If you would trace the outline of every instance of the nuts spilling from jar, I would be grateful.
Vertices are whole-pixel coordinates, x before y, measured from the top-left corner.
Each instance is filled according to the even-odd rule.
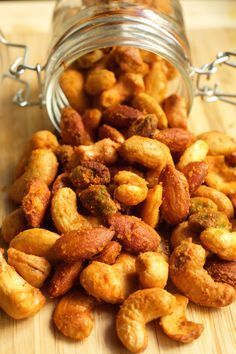
[[[54,298],[60,298],[53,315],[54,324],[61,333],[75,340],[82,340],[90,335],[95,321],[93,311],[102,302],[121,305],[116,321],[117,335],[125,347],[132,352],[142,352],[147,346],[146,322],[159,318],[161,329],[172,340],[188,343],[199,337],[203,330],[203,325],[186,320],[186,309],[189,301],[206,307],[220,307],[232,304],[236,298],[236,238],[234,212],[236,196],[236,142],[225,134],[218,132],[208,132],[196,137],[187,130],[187,111],[184,99],[176,94],[168,95],[169,82],[177,76],[175,69],[163,59],[155,55],[136,48],[126,46],[94,51],[81,58],[62,74],[60,84],[69,104],[61,113],[61,133],[59,139],[48,131],[37,132],[33,135],[17,168],[14,181],[10,189],[10,196],[18,207],[6,217],[2,225],[2,238],[8,245],[8,261],[0,251],[0,307],[13,318],[20,319],[32,316],[40,310],[46,301],[41,289],[44,284],[45,295]],[[172,294],[165,289],[169,277],[181,294]]]

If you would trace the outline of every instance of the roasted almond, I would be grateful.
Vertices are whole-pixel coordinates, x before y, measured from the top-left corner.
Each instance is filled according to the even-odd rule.
[[[170,128],[159,131],[155,136],[155,139],[167,145],[172,153],[177,152],[184,152],[187,147],[191,145],[194,141],[195,139],[194,137],[188,130],[179,128]]]
[[[115,105],[117,106],[112,106],[106,109],[103,114],[102,117],[103,122],[104,122],[118,128],[125,128],[129,127],[132,122],[137,120],[141,118],[143,118],[143,113],[140,111],[131,107],[124,105]]]
[[[208,165],[206,162],[202,161],[195,161],[197,162],[192,162],[185,166],[182,170],[182,172],[185,176],[188,182],[189,186],[189,192],[191,196],[199,187],[199,186],[203,184],[207,175],[208,171]]]

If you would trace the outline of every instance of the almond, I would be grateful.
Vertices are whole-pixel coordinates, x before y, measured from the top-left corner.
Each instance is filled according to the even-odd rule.
[[[179,128],[170,128],[159,131],[155,136],[155,139],[167,145],[172,153],[179,152],[184,152],[187,147],[191,145],[194,141],[195,139],[193,135],[187,130]]]
[[[115,105],[117,106],[112,106],[106,109],[103,114],[102,119],[104,122],[118,128],[126,128],[130,126],[132,122],[137,120],[141,118],[143,118],[143,113],[140,111],[131,107],[124,105]]]
[[[207,271],[214,280],[218,282],[225,283],[226,283],[236,288],[236,261],[226,261],[215,259],[214,260],[210,260],[206,263],[205,267]]]
[[[137,217],[119,214],[112,215],[108,218],[108,222],[111,227],[115,230],[117,238],[124,248],[127,251],[131,253],[137,253],[151,251],[155,251],[160,243],[160,237],[158,233],[154,229]]]
[[[173,224],[177,224],[187,217],[189,213],[190,203],[190,197],[188,183],[184,175],[173,166],[168,164],[165,169],[162,173],[160,178],[163,185],[163,202],[161,208],[162,214],[164,218],[168,223]]]
[[[53,247],[52,252],[58,256],[58,258],[68,263],[91,258],[98,253],[101,252],[108,243],[114,236],[115,232],[111,230],[104,227],[96,227],[91,229],[85,229],[78,231],[70,231],[65,233],[58,239]]]
[[[182,172],[185,176],[188,182],[189,186],[189,192],[191,196],[199,187],[199,186],[203,184],[207,175],[208,171],[208,165],[206,162],[202,161],[195,161],[197,162],[192,162],[185,166],[182,170]]]

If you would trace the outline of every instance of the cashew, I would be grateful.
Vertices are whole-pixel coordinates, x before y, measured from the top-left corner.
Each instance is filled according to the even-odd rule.
[[[191,226],[190,226],[188,221],[185,221],[176,226],[172,232],[170,242],[171,240],[171,245],[172,249],[174,249],[180,245],[182,241],[186,240],[190,238],[191,239],[193,243],[200,244],[200,233],[195,227]]]
[[[167,118],[168,122],[168,126],[171,128],[181,128],[186,129],[187,127],[187,109],[186,102],[184,98],[176,94],[172,94],[172,95],[168,97],[162,102],[162,106]]]
[[[160,321],[160,325],[167,336],[176,341],[184,343],[189,343],[198,338],[202,333],[204,326],[201,324],[186,320],[186,311],[189,300],[185,297],[179,294],[175,294],[176,304],[173,313],[161,317]]]
[[[195,213],[204,212],[208,212],[217,211],[218,209],[217,205],[211,199],[204,197],[193,197],[192,199],[191,197],[190,214],[190,215]]]
[[[148,341],[147,333],[145,328],[145,324],[159,317],[167,315],[171,313],[175,305],[175,297],[163,289],[155,288],[150,289],[145,289],[137,291],[128,297],[119,310],[116,321],[116,328],[117,334],[123,345],[130,351],[134,353],[138,353],[142,351],[147,347]]]
[[[94,317],[92,311],[95,305],[95,301],[92,297],[88,296],[77,290],[66,294],[59,302],[56,306],[53,316],[54,323],[59,331],[64,335],[72,339],[78,340],[82,340],[88,337],[93,329],[94,321]]]
[[[181,157],[177,165],[177,167],[180,171],[182,169],[190,163],[193,162],[200,161],[204,161],[207,155],[208,151],[208,145],[202,140],[197,140],[196,142],[186,149],[182,156]]]
[[[216,189],[201,185],[194,194],[194,196],[199,197],[205,197],[211,199],[217,206],[219,211],[225,213],[228,218],[231,219],[234,217],[234,211],[233,206],[230,200],[225,194],[221,192]]]
[[[143,61],[141,54],[138,48],[133,47],[129,46],[118,46],[117,48],[116,46],[114,53],[114,57],[116,62],[120,67],[122,71],[130,73],[139,73],[143,74],[147,73],[149,69],[148,65],[144,62]]]
[[[24,213],[22,209],[23,208],[18,208],[6,216],[3,221],[1,231],[2,238],[3,238],[5,242],[10,243],[11,240],[19,233],[27,228],[27,224]]]
[[[145,84],[146,90],[145,92],[154,98],[157,102],[161,102],[165,97],[167,90],[168,82],[167,77],[165,71],[165,66],[164,62],[160,61],[156,61],[158,62],[153,63],[149,72],[145,77]]]
[[[30,317],[35,315],[44,306],[45,302],[45,298],[39,290],[33,287],[29,284],[16,272],[14,268],[7,264],[3,256],[4,251],[0,248],[0,306],[7,314],[15,319],[22,319]]]
[[[156,252],[146,252],[139,255],[136,260],[136,270],[139,277],[139,281],[143,288],[165,288],[168,278],[168,263],[160,253]]]
[[[17,203],[21,203],[23,196],[27,183],[33,179],[37,178],[49,185],[53,182],[57,172],[58,164],[57,160],[53,152],[49,150],[45,149],[37,149],[32,151],[28,164],[24,173],[19,178],[15,180],[10,189],[10,196],[13,201]]]
[[[231,230],[232,227],[230,222],[225,214],[221,212],[217,211],[202,211],[204,212],[199,212],[194,214],[189,217],[188,221],[190,226],[194,227],[198,230],[202,230],[211,227],[223,229],[227,230]]]
[[[203,267],[205,262],[206,254],[204,248],[188,241],[183,241],[174,251],[170,257],[169,268],[170,277],[176,287],[187,297],[193,302],[202,306],[215,307],[220,307],[230,305],[236,298],[236,291],[232,286],[214,281]]]
[[[102,115],[101,111],[95,108],[91,108],[86,110],[82,118],[86,129],[91,132],[92,131],[98,128],[100,124]]]
[[[148,191],[147,184],[145,180],[134,173],[127,171],[119,171],[114,177],[115,188],[114,193],[114,197],[120,202],[130,206],[139,204],[140,203],[146,199]]]
[[[113,304],[118,303],[122,303],[137,287],[136,280],[136,276],[135,257],[128,254],[121,254],[118,258],[115,264],[111,265],[106,264],[101,262],[94,261],[83,270],[80,276],[80,282],[88,294],[89,294],[100,300]]]
[[[222,259],[230,261],[236,261],[236,232],[230,232],[226,230],[224,230],[220,228],[216,228],[210,227],[203,231],[200,236],[201,243],[202,243],[204,247],[205,247],[214,253],[219,257]]]
[[[48,277],[50,273],[51,269],[51,265],[44,257],[40,257],[25,253],[20,251],[13,248],[9,248],[7,252],[8,254],[8,263],[15,268],[16,271],[31,285],[37,288],[41,288],[43,284]]]
[[[114,73],[111,71],[104,69],[98,69],[91,71],[88,75],[86,80],[85,87],[86,92],[91,95],[97,95],[103,92],[103,91],[111,89],[116,83],[116,79]]]
[[[209,150],[208,154],[211,155],[227,155],[236,151],[236,143],[233,138],[226,134],[222,132],[212,131],[208,132],[206,132],[199,135],[198,138],[204,141],[208,144],[209,148]]]
[[[103,58],[105,53],[100,49],[98,49],[96,50],[91,52],[82,56],[83,57],[78,58],[77,61],[78,64],[81,68],[86,69],[91,67]]]
[[[146,200],[142,203],[141,209],[140,216],[143,221],[149,225],[154,228],[156,227],[159,221],[160,205],[161,207],[162,201],[163,189],[161,185],[157,185],[150,189],[149,189]]]

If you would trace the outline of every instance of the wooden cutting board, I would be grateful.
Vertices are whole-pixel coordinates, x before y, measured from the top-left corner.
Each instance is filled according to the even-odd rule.
[[[123,354],[128,353],[119,343],[115,334],[114,319],[118,308],[111,306],[100,306],[95,311],[95,327],[90,337],[81,343],[70,341],[58,333],[52,326],[51,319],[54,303],[50,301],[35,318],[22,321],[13,321],[0,310],[0,354]],[[236,330],[235,326],[236,304],[222,309],[211,309],[190,305],[188,311],[188,319],[203,323],[205,328],[201,337],[191,344],[180,344],[172,341],[162,333],[156,321],[148,325],[149,337],[149,344],[145,354],[161,353],[188,354],[204,353],[211,354],[236,354]],[[184,1],[184,7],[186,11],[188,30],[194,64],[199,65],[212,60],[218,51],[236,49],[236,29],[232,27],[236,22],[236,7],[234,1]],[[0,92],[3,96],[3,102],[0,107],[0,220],[14,207],[7,199],[7,187],[10,183],[15,165],[26,141],[33,132],[43,128],[52,128],[45,113],[37,107],[22,109],[6,104],[16,88],[12,83],[8,83]],[[30,63],[43,62],[48,42],[48,31],[49,21],[52,9],[52,2],[21,3],[15,2],[0,2],[0,24],[10,40],[28,44],[30,48]],[[193,131],[197,133],[212,129],[223,131],[236,136],[236,107],[222,103],[206,104],[196,98],[191,115],[190,123]],[[226,71],[219,73],[220,79],[226,90],[236,92],[236,70]],[[10,56],[15,57],[16,52],[12,52]],[[27,76],[32,82],[33,77]]]

